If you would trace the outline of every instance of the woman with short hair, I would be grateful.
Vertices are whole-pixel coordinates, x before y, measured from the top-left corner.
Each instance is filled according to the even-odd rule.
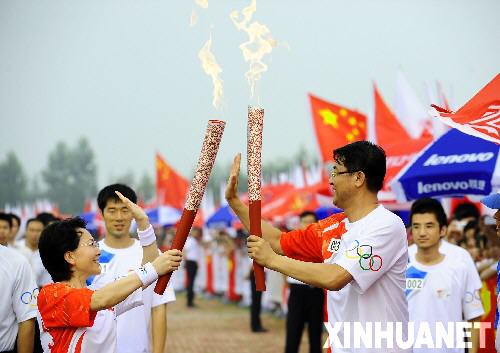
[[[90,276],[101,274],[99,262],[100,251],[95,240],[85,228],[85,222],[79,218],[72,218],[53,223],[45,228],[40,238],[39,248],[42,261],[55,283],[44,286],[38,296],[38,318],[41,329],[41,342],[45,352],[77,353],[94,352],[106,352],[114,353],[116,348],[116,316],[139,305],[143,305],[141,287],[144,288],[155,282],[158,276],[174,271],[178,268],[182,259],[182,253],[177,250],[170,250],[159,256],[153,229],[144,211],[122,195],[117,193],[133,214],[138,226],[138,235],[143,248],[143,266],[130,272],[127,276],[117,280],[109,278],[109,283],[101,288],[90,288],[85,285]]]

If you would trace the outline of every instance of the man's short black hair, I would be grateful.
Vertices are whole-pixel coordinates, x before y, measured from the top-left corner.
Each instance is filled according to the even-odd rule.
[[[38,222],[43,223],[41,224],[45,227],[44,223],[43,222],[43,221],[38,218],[31,218],[27,220],[26,224],[26,228],[28,227],[31,222]]]
[[[417,214],[421,214],[428,213],[433,214],[438,222],[440,228],[447,226],[447,217],[443,207],[439,201],[435,199],[431,198],[422,198],[417,200],[412,204],[410,214],[409,221],[410,219],[410,226],[412,223],[412,219],[413,215]]]
[[[77,228],[85,228],[86,224],[84,220],[78,217],[74,217],[60,221],[56,221],[50,224],[42,231],[39,242],[39,250],[41,259],[44,266],[51,276],[54,282],[66,281],[70,279],[72,274],[70,264],[64,258],[65,253],[69,251],[74,251],[79,246],[80,236],[77,232]]]
[[[43,212],[39,214],[38,214],[36,218],[41,221],[44,225],[44,227],[48,226],[51,222],[54,222],[59,220],[59,218],[58,218],[51,213],[47,212]]]
[[[317,222],[318,221],[316,213],[315,213],[311,211],[304,211],[299,215],[299,219],[301,220],[306,217],[310,216],[314,217],[315,222]]]
[[[12,228],[12,219],[10,215],[6,213],[0,212],[0,220],[6,221],[9,225],[9,228]]]
[[[473,229],[476,231],[474,232],[478,232],[479,228],[479,224],[477,220],[470,220],[464,227],[463,233],[464,232],[465,234],[468,230]]]
[[[21,222],[21,220],[19,216],[13,213],[9,213],[9,214],[11,218],[11,220],[16,220],[18,226],[20,226]]]
[[[479,219],[480,215],[480,213],[478,209],[474,204],[469,202],[465,202],[458,205],[456,207],[454,211],[454,217],[452,218],[459,220],[463,220],[461,219],[472,217],[476,219]]]
[[[120,201],[119,197],[116,195],[115,191],[118,191],[134,203],[137,203],[137,196],[134,190],[128,186],[123,184],[113,184],[105,187],[100,191],[97,197],[97,201],[99,209],[103,212],[105,207],[109,200],[112,200],[116,202]]]
[[[386,171],[386,155],[384,150],[379,146],[368,141],[357,141],[334,150],[333,153],[333,157],[334,161],[346,167],[347,171],[352,172],[362,171],[365,175],[368,189],[373,192],[377,192],[382,189]]]

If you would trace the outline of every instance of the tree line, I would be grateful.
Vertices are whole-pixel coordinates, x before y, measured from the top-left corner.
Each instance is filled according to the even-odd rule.
[[[0,163],[0,209],[7,204],[13,205],[27,203],[42,199],[47,199],[57,205],[63,214],[77,214],[82,213],[86,200],[95,200],[98,191],[97,184],[97,175],[98,169],[95,159],[95,154],[87,139],[82,137],[72,146],[60,141],[49,153],[46,165],[39,175],[29,178],[15,152],[10,151]],[[290,171],[294,166],[301,165],[308,166],[319,162],[317,157],[310,154],[305,147],[301,147],[297,152],[286,158],[281,158],[268,162],[264,162],[263,169],[263,177],[265,181],[270,182],[274,176]],[[107,183],[124,183],[134,188],[139,198],[147,202],[154,199],[156,187],[153,177],[146,171],[137,179],[135,174],[130,170],[119,176],[112,176]],[[227,180],[230,164],[226,163],[221,165],[217,163],[214,167],[208,186],[215,198],[215,202],[219,203],[222,196],[220,190]],[[246,173],[242,173],[239,183],[239,188],[242,192],[246,191],[247,185]],[[192,173],[186,176],[189,180],[194,173],[194,168]]]

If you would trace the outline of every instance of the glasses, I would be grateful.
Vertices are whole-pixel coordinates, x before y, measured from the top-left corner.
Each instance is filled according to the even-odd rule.
[[[99,247],[98,242],[97,242],[93,239],[87,242],[80,245],[80,246],[84,246],[97,248]]]
[[[339,175],[346,174],[350,174],[355,173],[360,171],[361,170],[350,171],[336,172],[336,170],[332,170],[331,174],[332,178],[334,178]]]

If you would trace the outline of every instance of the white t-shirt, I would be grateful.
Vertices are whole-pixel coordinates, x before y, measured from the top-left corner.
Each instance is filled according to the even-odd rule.
[[[0,297],[0,351],[5,351],[12,350],[15,346],[19,323],[36,317],[36,298],[38,291],[30,265],[24,257],[17,252],[0,244],[0,280],[1,284]]]
[[[341,266],[353,276],[353,281],[339,291],[328,291],[327,295],[328,315],[328,321],[332,323],[339,322],[359,322],[363,324],[367,322],[402,322],[404,332],[408,321],[408,307],[404,292],[405,286],[405,273],[408,260],[406,231],[403,223],[399,217],[381,206],[378,207],[357,222],[349,222],[345,217],[343,221],[346,231],[342,234],[340,243],[337,243],[331,257],[323,262]],[[398,348],[390,349],[339,349],[332,347],[332,352],[407,352]],[[337,337],[343,337],[342,329]]]
[[[448,322],[458,322],[470,320],[484,314],[483,308],[479,292],[482,286],[479,276],[474,266],[449,255],[445,255],[444,259],[438,264],[427,266],[416,261],[415,256],[411,256],[408,263],[406,292],[410,317],[410,322],[415,322],[415,332],[418,332],[419,325],[424,322],[429,323],[432,336],[434,337],[436,322],[442,322],[445,328]],[[439,352],[448,353],[463,353],[464,349],[442,347]],[[434,353],[436,349],[426,348],[414,348],[414,353]],[[471,279],[469,275],[471,265],[475,275]]]
[[[149,336],[149,325],[151,317],[151,308],[170,302],[175,301],[175,294],[171,286],[169,285],[162,296],[154,293],[155,282],[143,291],[143,298],[144,305],[135,308],[121,315],[117,320],[117,353],[141,353],[150,351]],[[143,253],[142,248],[138,240],[134,239],[133,245],[127,248],[121,249],[109,248],[102,239],[99,243],[101,251],[100,261],[101,269],[101,275],[95,277],[91,282],[94,283],[104,282],[107,275],[117,279],[127,275],[130,271],[141,266]]]
[[[199,242],[190,236],[187,239],[183,249],[184,253],[184,256],[185,260],[194,261],[195,261],[199,262],[203,255],[203,250]]]
[[[38,312],[37,318],[40,329],[40,342],[45,353],[58,352],[68,347],[67,352],[92,353],[96,352],[109,353],[115,353],[117,344],[117,317],[130,310],[142,305],[142,289],[136,290],[123,301],[110,309],[101,310],[96,313],[93,322],[82,324],[88,322],[90,301],[85,298],[93,293],[89,291],[75,290],[59,282],[42,289],[39,298],[39,304],[43,313]],[[94,291],[105,285],[105,281],[109,282],[113,280],[109,278],[98,285],[92,285],[87,288]],[[55,317],[62,322],[66,316],[72,316],[64,325],[53,322],[52,318]],[[49,329],[45,330],[47,325],[57,328],[58,333]],[[86,293],[85,297],[77,295],[77,291]],[[77,350],[77,344],[81,339],[81,350]],[[78,300],[75,295],[80,297]]]
[[[391,345],[397,348],[396,335],[402,328],[403,340],[407,337],[408,309],[405,294],[405,275],[408,258],[406,231],[403,223],[400,218],[382,206],[378,206],[366,216],[355,222],[349,222],[344,213],[335,214],[299,230],[283,233],[279,242],[285,255],[301,261],[326,263],[339,265],[352,275],[353,280],[339,291],[327,291],[328,322],[333,327],[340,342],[333,338],[330,343],[333,352],[401,353],[408,350],[396,348],[384,348]],[[369,346],[378,346],[378,339],[382,337],[380,330],[387,331],[393,324],[393,340],[387,343],[387,338],[379,341],[383,349],[371,348],[346,348],[348,342],[343,342],[343,349],[338,346],[342,344],[345,332],[350,339],[350,346],[354,347],[358,337],[360,346],[365,347],[364,339]],[[368,331],[373,335],[371,341],[369,335],[360,333]],[[350,336],[344,329],[347,324],[350,329]]]
[[[480,278],[478,276],[478,272],[473,260],[471,256],[468,251],[461,247],[450,243],[443,239],[441,239],[439,251],[446,256],[456,259],[461,262],[465,264],[465,269],[467,273],[467,282],[472,283],[476,286],[482,287]],[[412,244],[412,245],[408,247],[409,258],[414,260],[417,249],[416,244]]]

